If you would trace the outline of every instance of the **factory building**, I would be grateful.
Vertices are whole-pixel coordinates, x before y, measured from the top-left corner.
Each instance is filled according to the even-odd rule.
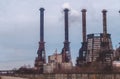
[[[113,58],[113,50],[111,38],[111,35],[107,33],[107,17],[106,19],[107,13],[106,15],[107,11],[105,10],[102,11],[103,19],[103,33],[91,34],[86,35],[86,9],[82,9],[81,13],[82,11],[82,40],[83,38],[82,42],[82,46],[79,51],[79,56],[77,58],[76,63],[77,61],[76,65],[77,67],[81,67],[87,65],[85,64],[89,64],[93,62],[102,62],[102,65],[108,66],[108,64],[110,68],[111,67]]]
[[[81,10],[82,14],[82,45],[80,49],[79,50],[79,55],[76,60],[76,66],[81,68],[85,66],[87,63],[87,65],[92,63],[95,62],[101,63],[102,61],[102,65],[99,66],[104,67],[110,67],[111,69],[111,65],[114,58],[113,57],[113,49],[112,45],[111,34],[107,33],[107,20],[106,16],[107,11],[105,10],[102,11],[103,19],[103,31],[104,32],[100,33],[87,34],[86,27],[86,14],[87,10],[85,9],[83,9]],[[44,8],[40,8],[40,38],[39,47],[37,53],[38,55],[35,60],[35,69],[40,73],[48,73],[63,72],[70,71],[74,68],[71,59],[70,45],[69,38],[69,9],[65,8],[64,11],[64,41],[64,45],[61,52],[59,54],[56,50],[55,53],[52,55],[48,56],[48,63],[46,63],[45,43],[44,40]],[[120,58],[119,48],[118,48],[115,53],[115,55],[116,59]]]
[[[73,68],[72,62],[62,62],[62,54],[59,54],[55,52],[53,55],[48,56],[48,63],[46,64],[44,64],[44,73],[49,73],[62,72],[70,70]]]
[[[58,63],[62,63],[62,54],[57,54],[56,52],[56,54],[48,56],[48,63],[52,63],[57,62]]]
[[[98,33],[100,34],[96,33],[98,34],[88,34],[87,37],[87,51],[86,62],[92,62],[96,61],[99,56],[99,52],[100,52],[102,47],[101,46],[101,45],[103,41],[103,33]],[[110,50],[113,50],[111,38],[111,35],[109,34],[107,34],[107,38],[109,43],[109,46]]]

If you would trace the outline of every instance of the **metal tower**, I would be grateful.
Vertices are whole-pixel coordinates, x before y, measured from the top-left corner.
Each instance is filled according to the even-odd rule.
[[[83,43],[82,41],[82,46],[79,51],[79,58],[78,56],[76,61],[78,63],[75,65],[79,66],[83,65],[86,61],[87,47],[86,34],[86,9],[83,9],[81,10],[82,14],[82,39]]]
[[[35,60],[35,66],[36,70],[40,71],[39,72],[39,73],[43,73],[43,64],[47,63],[46,62],[45,48],[44,35],[44,10],[46,9],[43,8],[38,9],[40,10],[40,38],[39,47],[37,53],[38,55]]]
[[[65,18],[63,19],[65,19],[64,23],[65,21],[65,37],[64,46],[62,50],[62,62],[70,62],[71,60],[70,50],[69,43],[70,45],[69,38],[69,32],[68,28],[69,30],[68,23],[68,15],[69,9],[65,8],[64,11],[65,16],[64,14]]]
[[[111,69],[112,63],[112,58],[113,50],[110,49],[109,45],[109,41],[107,33],[107,20],[106,16],[107,10],[104,9],[102,12],[103,14],[103,37],[101,45],[101,50],[99,56],[100,62],[101,60],[104,65],[105,63],[105,69],[106,67],[109,71]]]

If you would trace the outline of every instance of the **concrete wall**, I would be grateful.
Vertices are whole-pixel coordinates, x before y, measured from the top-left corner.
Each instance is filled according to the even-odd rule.
[[[35,75],[24,75],[25,78],[25,76],[28,77],[30,79],[120,79],[120,73],[95,73],[97,74],[93,73],[82,73],[80,74],[43,74],[37,75],[39,74]]]

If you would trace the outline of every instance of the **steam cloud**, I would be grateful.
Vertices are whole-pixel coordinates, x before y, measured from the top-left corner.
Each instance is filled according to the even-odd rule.
[[[69,3],[67,2],[62,5],[62,9],[68,8],[70,10],[69,15],[69,22],[71,23],[80,22],[81,21],[80,12],[79,12],[71,7]],[[62,17],[62,21],[63,19],[65,17]]]
[[[67,2],[63,4],[62,7],[64,10],[66,8],[71,9],[70,4]]]

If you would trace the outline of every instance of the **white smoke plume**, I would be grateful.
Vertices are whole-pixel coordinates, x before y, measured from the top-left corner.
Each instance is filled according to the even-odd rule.
[[[78,22],[80,22],[81,21],[80,12],[79,12],[76,10],[72,9],[70,14],[70,18],[69,18],[71,23]]]
[[[62,9],[69,8],[67,9],[71,9],[70,4],[67,2],[62,5]]]
[[[69,15],[69,22],[71,23],[80,22],[81,20],[80,11],[78,11],[72,8],[68,2],[67,2],[62,5],[62,9],[68,8],[70,10]],[[62,21],[64,17],[62,15]]]

